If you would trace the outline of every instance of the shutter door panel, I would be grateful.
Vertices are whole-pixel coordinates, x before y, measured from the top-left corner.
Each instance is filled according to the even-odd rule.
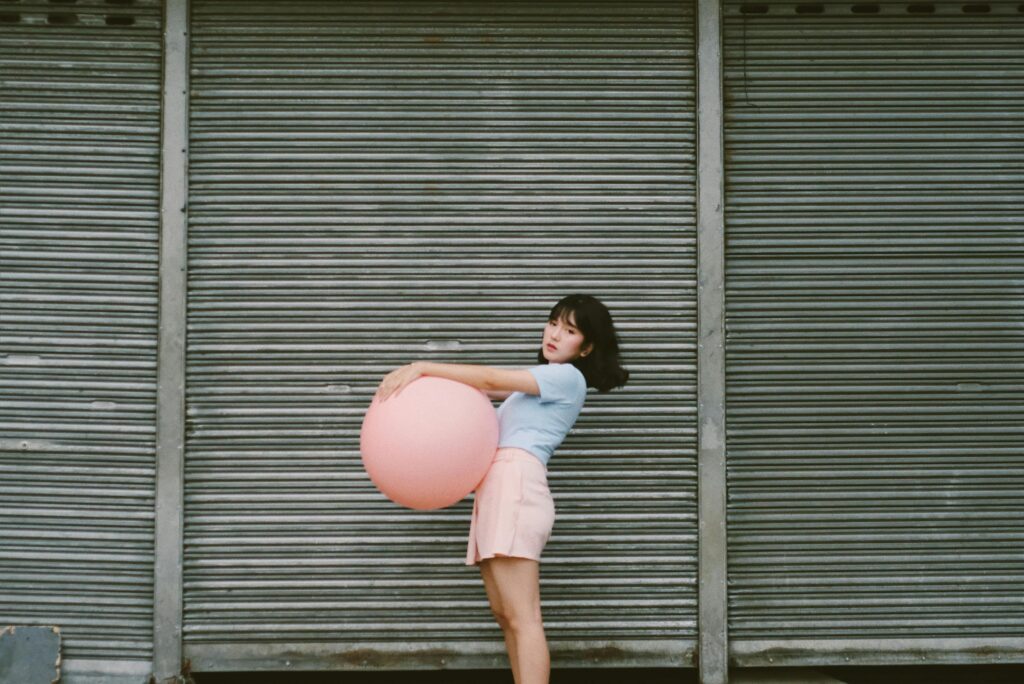
[[[143,0],[121,4],[20,2],[5,4],[0,29],[0,192],[3,206],[0,377],[0,625],[58,625],[62,633],[62,681],[141,679],[150,673],[152,634],[158,243],[158,202],[161,51],[161,3]]]
[[[488,608],[478,570],[463,565],[472,499],[446,510],[425,513],[402,510],[377,492],[362,471],[357,442],[362,416],[382,375],[415,358],[521,367],[532,365],[547,310],[561,295],[580,290],[601,296],[615,313],[634,380],[623,391],[590,397],[576,428],[553,459],[549,475],[559,517],[541,569],[545,623],[556,663],[662,665],[691,663],[696,612],[693,12],[687,3],[195,3],[193,7],[185,591],[185,651],[196,669],[268,669],[302,661],[317,669],[500,666],[505,648]]]
[[[1016,3],[984,3],[984,11],[959,3],[881,3],[869,14],[848,3],[818,3],[818,14],[791,4],[726,3],[725,9],[727,200],[727,267],[729,631],[736,663],[843,662],[839,654],[857,652],[857,662],[894,662],[913,650],[914,659],[1020,659],[1024,642],[1024,401],[1024,231],[1024,18]]]

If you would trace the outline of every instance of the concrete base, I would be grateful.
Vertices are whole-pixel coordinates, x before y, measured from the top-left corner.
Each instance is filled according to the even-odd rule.
[[[730,670],[729,679],[729,684],[843,684],[842,681],[817,670],[806,668],[736,668]]]

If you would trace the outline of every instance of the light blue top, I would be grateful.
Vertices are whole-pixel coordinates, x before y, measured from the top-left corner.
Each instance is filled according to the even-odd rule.
[[[501,404],[497,411],[500,429],[498,446],[521,448],[537,456],[546,466],[554,451],[562,442],[574,424],[585,401],[586,382],[582,373],[573,364],[543,364],[528,369],[536,380],[540,389],[540,395],[532,395],[521,392],[514,392]]]

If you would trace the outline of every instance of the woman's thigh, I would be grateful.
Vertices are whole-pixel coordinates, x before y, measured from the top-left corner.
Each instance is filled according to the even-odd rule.
[[[531,559],[514,557],[495,557],[481,561],[481,570],[492,609],[511,620],[526,620],[531,619],[539,621],[541,617],[539,577],[539,562]]]
[[[490,564],[492,559],[481,561],[478,566],[481,573],[492,612],[500,618],[504,618],[503,604],[497,583]]]

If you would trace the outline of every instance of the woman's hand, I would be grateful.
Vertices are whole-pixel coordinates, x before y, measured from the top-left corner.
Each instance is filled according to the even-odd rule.
[[[379,401],[383,401],[391,396],[396,395],[406,386],[423,375],[421,365],[418,361],[414,363],[402,366],[386,375],[379,386],[375,396]]]

